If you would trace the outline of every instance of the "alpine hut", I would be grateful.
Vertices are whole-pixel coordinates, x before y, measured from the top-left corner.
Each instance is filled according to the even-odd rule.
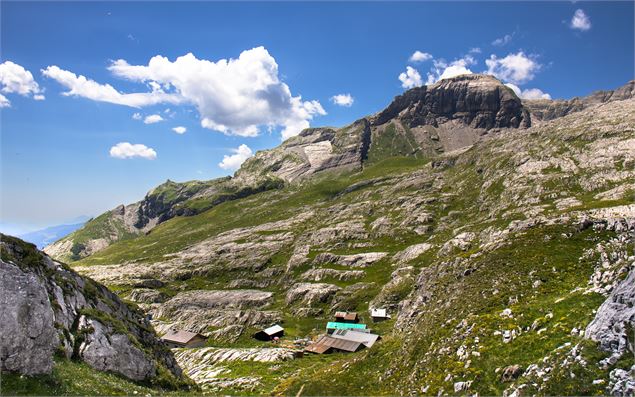
[[[337,311],[335,314],[335,318],[336,322],[352,323],[356,323],[359,321],[358,314],[355,312],[349,312]]]
[[[260,331],[254,334],[254,338],[264,341],[270,341],[280,337],[284,336],[284,330],[281,326],[276,324],[270,327]]]
[[[171,330],[161,338],[170,348],[181,348],[185,347],[189,348],[198,347],[205,345],[207,338],[203,335],[183,330],[178,331],[174,330]]]
[[[330,353],[334,351],[355,352],[363,348],[363,344],[359,342],[348,340],[334,338],[327,335],[323,335],[316,341],[305,348],[305,351],[314,353],[319,354]]]
[[[374,308],[372,309],[371,310],[371,317],[373,321],[374,322],[378,322],[386,320],[392,318],[387,314],[387,310],[384,308]]]

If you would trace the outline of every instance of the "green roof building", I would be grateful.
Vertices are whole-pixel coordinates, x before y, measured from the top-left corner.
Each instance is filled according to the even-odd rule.
[[[367,325],[363,324],[350,323],[334,322],[328,322],[326,327],[327,331],[340,330],[346,330],[350,329],[361,330],[365,330]]]

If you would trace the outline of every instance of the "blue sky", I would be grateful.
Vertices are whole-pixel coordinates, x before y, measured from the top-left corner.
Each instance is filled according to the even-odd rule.
[[[151,188],[166,180],[209,179],[229,174],[248,154],[275,146],[305,126],[341,126],[378,111],[407,88],[463,72],[490,72],[512,85],[521,96],[565,98],[618,87],[634,77],[633,2],[434,2],[268,3],[72,2],[68,3],[2,2],[0,75],[1,135],[1,231],[17,232],[67,221],[81,215],[96,215],[119,204],[137,201]],[[146,125],[145,117],[160,114],[162,121]],[[172,131],[175,127],[185,127],[185,134]]]

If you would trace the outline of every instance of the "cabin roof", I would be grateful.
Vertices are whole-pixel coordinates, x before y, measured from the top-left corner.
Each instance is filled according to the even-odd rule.
[[[355,312],[346,312],[338,311],[335,313],[335,317],[338,318],[342,318],[345,320],[352,321],[357,320],[358,316],[359,315]]]
[[[334,338],[339,339],[362,343],[367,347],[371,347],[375,343],[379,337],[379,335],[368,333],[360,332],[353,330],[337,330],[329,336]]]
[[[270,336],[278,333],[284,331],[284,328],[277,324],[263,330],[264,333]]]
[[[329,329],[365,329],[367,325],[363,324],[344,323],[334,322],[328,322],[326,328]]]
[[[200,334],[182,330],[177,331],[171,330],[166,334],[160,338],[165,341],[170,342],[182,344],[186,344],[192,340],[197,337],[204,338],[206,337]]]
[[[372,309],[371,312],[371,316],[374,317],[388,317],[386,309],[382,309]]]
[[[322,353],[326,352],[330,348],[351,352],[357,351],[362,343],[354,341],[342,339],[338,339],[327,335],[323,335],[314,343],[307,347],[307,350],[318,353]]]

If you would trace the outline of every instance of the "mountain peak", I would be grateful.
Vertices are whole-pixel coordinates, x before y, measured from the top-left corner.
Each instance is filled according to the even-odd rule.
[[[373,125],[380,125],[397,118],[411,128],[419,126],[430,125],[435,127],[451,121],[456,121],[468,127],[488,130],[494,128],[528,128],[531,124],[530,119],[520,100],[512,91],[496,78],[489,75],[472,74],[458,76],[440,81],[429,86],[423,86],[411,89],[396,97],[390,105],[373,119]]]

